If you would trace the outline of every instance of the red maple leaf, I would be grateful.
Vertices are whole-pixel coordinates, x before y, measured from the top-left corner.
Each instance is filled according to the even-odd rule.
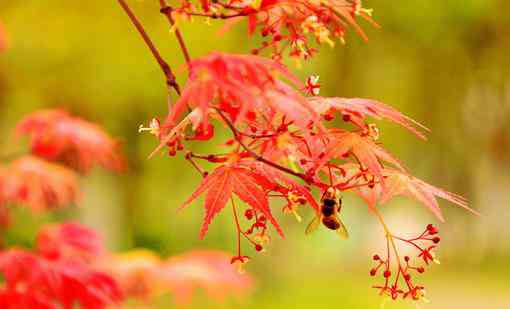
[[[256,210],[261,212],[273,225],[279,234],[283,237],[283,233],[276,220],[273,216],[269,207],[269,202],[261,184],[261,179],[253,174],[250,170],[240,165],[234,163],[221,166],[217,168],[211,173],[204,178],[199,186],[185,202],[180,209],[184,208],[203,193],[207,192],[205,199],[205,208],[206,212],[203,224],[200,233],[200,238],[203,238],[207,232],[210,223],[217,213],[221,211],[234,193],[243,201]]]
[[[36,246],[39,253],[48,259],[58,259],[64,257],[83,259],[85,261],[89,261],[99,256],[104,253],[104,249],[102,241],[98,234],[90,228],[81,224],[74,222],[67,222],[59,224],[50,224],[42,227],[39,231],[36,238]]]
[[[342,170],[343,174],[334,172],[335,180],[339,183],[348,178],[351,182],[345,186],[349,187],[366,202],[369,207],[374,207],[378,204],[383,205],[396,196],[405,196],[413,199],[419,202],[429,209],[440,221],[444,221],[442,213],[437,200],[437,197],[444,199],[457,205],[479,216],[479,214],[468,206],[466,199],[461,196],[433,186],[405,172],[389,168],[383,168],[382,173],[385,180],[384,187],[378,183],[374,183],[372,187],[366,186],[357,186],[358,183],[366,183],[366,176],[362,176],[354,179],[353,175],[366,175],[366,172],[362,171],[357,164],[350,163],[337,166]],[[340,184],[339,188],[343,187]]]
[[[329,160],[336,158],[345,160],[351,153],[360,164],[376,177],[379,181],[384,182],[382,173],[383,167],[381,160],[392,164],[401,170],[405,170],[402,164],[388,152],[377,144],[368,136],[364,136],[357,132],[352,132],[339,129],[331,129],[323,136],[318,137],[328,139],[324,142],[325,150],[316,161],[316,169],[321,169]]]
[[[99,126],[95,124],[73,116],[62,110],[55,109],[37,111],[24,117],[18,124],[16,129],[19,134],[29,135],[32,153],[50,160],[60,161],[78,170],[83,173],[90,171],[94,166],[99,165],[107,169],[118,171],[125,167],[125,161],[119,150],[119,143],[111,137]]]
[[[429,129],[412,119],[406,116],[390,106],[374,100],[358,98],[339,98],[311,97],[309,100],[317,111],[321,114],[325,114],[333,110],[340,112],[343,117],[363,129],[367,126],[365,122],[366,117],[371,117],[377,119],[387,119],[404,127],[420,138],[426,139],[426,136],[419,130],[429,131]]]
[[[278,79],[282,77],[301,89],[303,84],[282,65],[275,61],[256,56],[246,55],[227,54],[215,52],[207,56],[191,61],[190,66],[190,77],[183,91],[182,95],[173,107],[165,125],[172,127],[177,123],[179,117],[190,107],[200,109],[203,121],[207,127],[209,109],[223,105],[228,101],[230,116],[233,122],[244,121],[249,112],[255,112],[269,113],[279,112],[287,116],[289,120],[293,120],[298,125],[304,128],[311,122],[319,122],[318,116],[304,97],[290,86]]]
[[[37,211],[63,207],[78,201],[79,197],[78,179],[76,173],[72,170],[60,165],[48,162],[33,156],[24,156],[12,162],[6,167],[0,170],[0,194],[3,198],[5,203],[23,203],[28,205],[32,210]]]
[[[96,271],[88,264],[67,259],[49,260],[36,254],[20,249],[11,249],[0,253],[0,271],[5,279],[5,288],[8,293],[30,291],[37,294],[43,295],[53,303],[58,303],[65,308],[72,308],[73,305],[78,304],[85,308],[104,308],[121,300],[122,294],[113,278],[102,272]],[[19,298],[24,302],[26,298]]]

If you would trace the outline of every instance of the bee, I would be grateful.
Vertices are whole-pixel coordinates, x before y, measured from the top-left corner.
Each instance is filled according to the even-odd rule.
[[[342,238],[347,239],[349,235],[347,230],[345,226],[341,220],[340,221],[339,215],[342,205],[342,199],[338,195],[337,189],[331,187],[326,190],[321,199],[321,206],[320,211],[317,215],[309,224],[306,229],[305,234],[310,234],[316,230],[321,223],[328,229],[336,231]]]

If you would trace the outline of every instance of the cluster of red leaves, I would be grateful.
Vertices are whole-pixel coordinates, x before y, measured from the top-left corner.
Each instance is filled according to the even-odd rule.
[[[269,239],[266,222],[270,222],[281,236],[283,233],[270,208],[269,198],[280,198],[286,201],[285,211],[295,213],[299,206],[308,204],[317,213],[321,208],[313,198],[310,187],[318,188],[323,193],[331,186],[343,192],[350,191],[360,196],[372,210],[396,196],[407,196],[419,201],[434,213],[439,219],[443,220],[436,197],[445,199],[471,211],[462,197],[430,185],[412,176],[398,159],[386,150],[379,140],[379,131],[376,125],[368,122],[369,118],[388,120],[404,127],[421,139],[425,139],[425,127],[389,106],[375,100],[314,97],[305,97],[300,91],[307,91],[309,87],[302,87],[295,77],[276,62],[255,56],[243,56],[214,53],[208,56],[194,60],[190,64],[190,77],[181,96],[173,107],[164,125],[160,127],[159,121],[153,120],[150,130],[158,136],[160,144],[156,151],[167,145],[172,156],[180,151],[204,177],[200,185],[182,207],[186,206],[205,192],[205,216],[200,235],[204,236],[212,219],[231,199],[233,214],[239,239],[244,237],[259,252]],[[223,123],[233,133],[233,137],[222,144],[230,149],[227,153],[201,155],[188,150],[185,140],[208,140],[214,136],[213,120]],[[247,228],[242,229],[234,199],[234,194],[249,207],[245,213],[246,220],[253,220]],[[242,255],[239,240],[236,253],[231,262],[243,264],[249,257]],[[198,163],[198,159],[218,165],[210,172],[206,172]],[[328,124],[338,116],[346,128],[336,128]],[[291,88],[278,78],[283,77],[298,88]],[[304,186],[291,179],[288,175],[302,179]]]
[[[16,131],[20,134],[29,136],[32,153],[48,160],[60,162],[73,168],[83,173],[89,172],[95,166],[99,165],[110,170],[119,171],[123,169],[125,164],[124,159],[120,154],[119,149],[119,143],[112,138],[97,125],[79,118],[72,116],[63,110],[55,109],[41,110],[28,115],[17,124]]]
[[[427,128],[391,107],[374,100],[355,98],[333,98],[319,97],[320,87],[317,76],[310,76],[304,84],[289,72],[281,62],[284,51],[293,57],[306,59],[316,53],[309,40],[334,45],[332,38],[338,38],[343,42],[346,31],[350,27],[366,40],[366,35],[358,24],[359,16],[377,27],[371,16],[371,11],[364,8],[360,0],[260,0],[248,1],[226,0],[201,0],[199,5],[189,0],[181,0],[177,6],[171,7],[161,0],[161,13],[165,14],[175,32],[189,69],[189,78],[183,90],[176,83],[171,70],[158,53],[139,21],[124,1],[119,1],[165,73],[167,83],[180,96],[170,110],[163,125],[155,117],[148,128],[140,127],[140,131],[149,131],[158,137],[159,145],[150,156],[167,146],[170,157],[180,152],[203,177],[201,183],[181,208],[186,207],[201,195],[205,195],[205,215],[199,237],[204,237],[212,220],[230,201],[237,234],[237,253],[230,262],[243,265],[250,257],[241,254],[241,239],[245,238],[257,251],[261,251],[269,240],[268,221],[283,238],[283,232],[271,209],[270,199],[275,198],[285,201],[284,212],[292,213],[300,220],[297,210],[302,205],[309,205],[329,230],[343,226],[337,217],[340,207],[337,192],[352,192],[362,198],[380,222],[397,258],[399,253],[393,239],[400,239],[392,235],[377,208],[396,196],[406,196],[416,200],[429,209],[440,221],[444,220],[436,197],[445,199],[474,213],[462,197],[431,185],[411,175],[401,162],[385,149],[379,138],[381,132],[369,119],[387,120],[405,128],[421,139],[425,139]],[[230,20],[227,27],[237,21],[247,19],[249,34],[259,30],[266,39],[252,54],[258,54],[263,50],[270,50],[273,59],[269,60],[255,55],[237,55],[214,52],[201,58],[191,59],[178,25],[180,19],[194,16]],[[220,145],[228,150],[221,153],[198,154],[192,151],[187,141],[207,141],[214,138],[216,122],[222,124],[233,134]],[[409,289],[406,293],[397,286],[389,295],[400,294],[416,299],[421,298],[422,288],[412,285],[408,272],[414,268],[408,264],[404,269],[399,262],[399,271],[396,276],[404,276]],[[430,231],[417,238],[403,241],[418,247],[417,240],[429,241]],[[432,246],[419,253],[426,263],[430,261]],[[321,206],[315,201],[312,193],[314,188],[322,194]],[[244,220],[239,214],[238,199],[245,203]],[[210,171],[204,169],[198,161],[214,165]],[[386,295],[390,287],[387,281],[381,292]],[[388,265],[384,273],[386,280],[391,276]],[[376,259],[382,264],[389,264],[389,255],[386,260]]]
[[[124,296],[113,277],[97,269],[90,263],[89,256],[96,256],[101,245],[94,232],[75,223],[66,224],[50,226],[43,229],[37,237],[37,244],[34,252],[21,249],[13,248],[0,252],[0,270],[5,280],[5,284],[0,291],[0,302],[2,308],[73,308],[78,304],[84,308],[104,308],[109,305],[120,302]]]
[[[29,134],[32,154],[21,156],[7,164],[0,165],[0,225],[5,227],[8,223],[9,213],[8,205],[15,204],[24,204],[34,211],[47,211],[61,208],[78,202],[80,197],[77,172],[85,173],[98,164],[110,170],[121,170],[124,166],[124,159],[119,150],[118,143],[104,132],[100,127],[79,118],[74,117],[61,110],[41,110],[28,115],[17,124],[17,134]]]
[[[363,8],[361,0],[324,0],[320,1],[288,0],[259,0],[246,2],[231,0],[221,0],[217,1],[201,0],[201,6],[197,6],[186,0],[181,2],[180,6],[173,11],[174,18],[196,16],[201,16],[216,19],[229,19],[231,22],[225,26],[230,27],[234,23],[245,18],[248,22],[248,33],[253,34],[258,28],[263,38],[267,38],[259,48],[254,49],[252,53],[257,54],[263,50],[270,50],[273,59],[281,59],[284,52],[288,52],[290,56],[307,59],[317,51],[310,45],[310,39],[314,40],[319,44],[326,43],[334,47],[334,38],[338,38],[343,44],[347,28],[353,28],[365,41],[367,38],[357,21],[359,17],[363,18],[373,25],[378,26],[371,18],[371,10]]]

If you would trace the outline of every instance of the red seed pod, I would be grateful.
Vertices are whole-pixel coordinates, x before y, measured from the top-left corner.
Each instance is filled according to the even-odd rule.
[[[373,260],[376,261],[380,260],[379,254],[378,256],[377,254],[373,256]]]
[[[383,273],[384,278],[389,278],[391,275],[391,271],[387,270]]]
[[[404,258],[405,262],[409,262],[410,258],[409,256],[405,256]]]
[[[324,120],[329,121],[333,120],[334,119],[334,115],[330,114],[327,114],[323,115]]]
[[[440,242],[440,237],[435,237],[431,240],[436,244]]]
[[[344,114],[342,117],[343,121],[348,122],[351,120],[351,116],[347,114]]]
[[[173,148],[168,151],[168,155],[172,157],[176,155],[176,151],[175,148]]]
[[[229,146],[233,145],[234,143],[234,139],[230,139],[226,141],[225,144]]]
[[[267,220],[265,216],[264,217],[263,215],[259,217],[259,221],[261,222],[265,222]]]
[[[253,218],[254,214],[253,210],[251,209],[247,209],[244,214],[247,219],[250,220]]]
[[[407,273],[403,275],[405,276],[404,277],[406,281],[409,281],[411,279],[411,275]]]
[[[438,228],[432,225],[433,224],[428,224],[427,226],[427,230],[430,235],[434,235],[438,233],[439,232]]]
[[[257,55],[259,52],[259,50],[257,49],[252,49],[251,53],[254,55]]]
[[[422,267],[418,267],[417,269],[418,273],[424,273],[425,269]]]
[[[373,269],[370,270],[370,276],[375,276],[377,271],[374,267]]]
[[[260,252],[263,248],[261,245],[257,244],[256,246],[255,244],[255,249],[256,251]]]

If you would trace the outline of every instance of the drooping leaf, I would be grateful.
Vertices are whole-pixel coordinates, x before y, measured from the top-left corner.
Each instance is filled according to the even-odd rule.
[[[273,225],[283,238],[283,233],[276,220],[271,213],[268,201],[264,191],[264,186],[270,181],[259,175],[252,175],[250,171],[240,164],[233,163],[218,167],[210,174],[204,178],[199,186],[179,209],[184,208],[201,195],[206,192],[205,202],[204,206],[206,211],[203,224],[200,233],[200,238],[204,237],[207,232],[209,224],[214,218],[225,206],[234,193],[242,200],[255,209],[263,213],[266,217]]]

